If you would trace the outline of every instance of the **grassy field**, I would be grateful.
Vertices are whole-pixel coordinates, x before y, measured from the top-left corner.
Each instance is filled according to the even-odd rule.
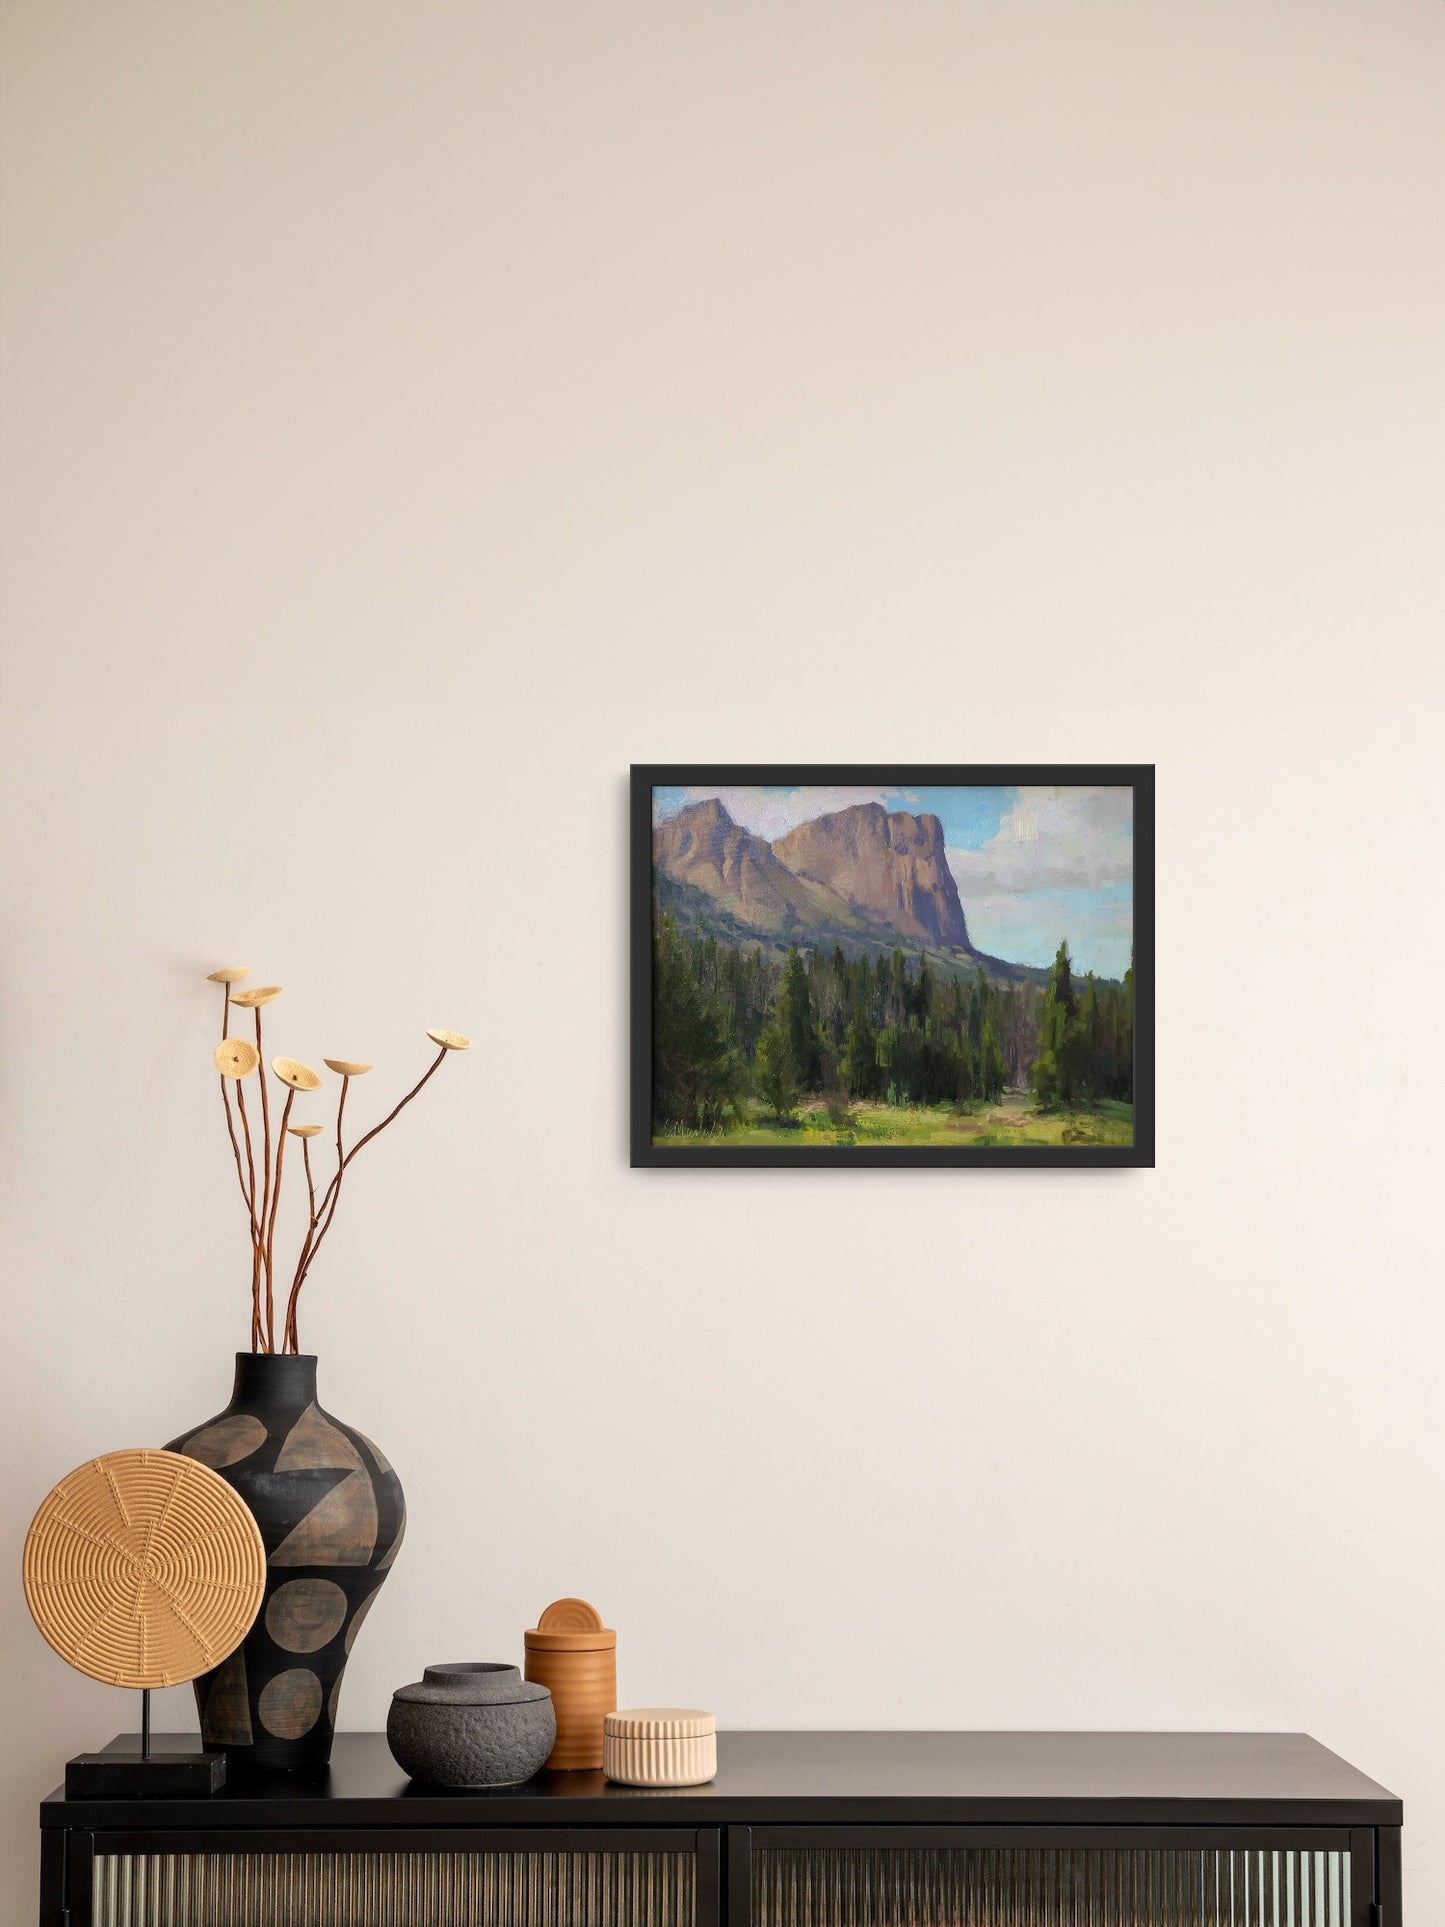
[[[750,1100],[746,1121],[718,1133],[672,1132],[655,1137],[656,1144],[776,1145],[797,1147],[863,1144],[888,1146],[1129,1145],[1133,1139],[1133,1105],[1113,1099],[1041,1112],[1027,1093],[1007,1092],[997,1103],[958,1107],[896,1107],[877,1102],[851,1103],[845,1113],[815,1102],[800,1108],[795,1123],[781,1126],[762,1105]]]

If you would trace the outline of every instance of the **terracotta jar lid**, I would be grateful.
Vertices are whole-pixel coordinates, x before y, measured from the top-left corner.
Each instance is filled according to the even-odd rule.
[[[597,1609],[582,1599],[565,1598],[552,1603],[539,1617],[538,1627],[524,1632],[524,1647],[531,1651],[590,1651],[614,1649],[617,1637],[615,1630],[605,1628]]]
[[[698,1709],[680,1708],[640,1708],[609,1712],[604,1717],[604,1733],[611,1736],[646,1739],[695,1738],[716,1734],[716,1719],[713,1713]]]

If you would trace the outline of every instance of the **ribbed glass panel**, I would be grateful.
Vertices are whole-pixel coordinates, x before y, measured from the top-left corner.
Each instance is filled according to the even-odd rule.
[[[767,1849],[753,1854],[753,1927],[1351,1927],[1349,1853],[1251,1850],[1004,1849]]]
[[[388,1853],[99,1854],[95,1860],[92,1927],[695,1927],[695,1860],[691,1852],[402,1852]]]

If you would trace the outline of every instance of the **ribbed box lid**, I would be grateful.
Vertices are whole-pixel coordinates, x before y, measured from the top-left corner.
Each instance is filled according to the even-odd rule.
[[[698,1738],[716,1734],[716,1721],[714,1713],[699,1709],[654,1707],[613,1711],[604,1716],[604,1734],[611,1737],[653,1740]]]

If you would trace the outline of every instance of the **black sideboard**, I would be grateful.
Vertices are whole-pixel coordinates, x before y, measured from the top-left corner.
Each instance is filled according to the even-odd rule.
[[[314,1781],[240,1777],[211,1799],[73,1801],[59,1791],[43,1802],[40,1927],[1221,1927],[1402,1927],[1399,1799],[1310,1738],[1296,1734],[806,1732],[722,1734],[717,1779],[703,1788],[645,1791],[610,1785],[595,1773],[546,1774],[520,1788],[464,1794],[418,1787],[398,1771],[380,1734],[340,1734],[329,1773]]]

